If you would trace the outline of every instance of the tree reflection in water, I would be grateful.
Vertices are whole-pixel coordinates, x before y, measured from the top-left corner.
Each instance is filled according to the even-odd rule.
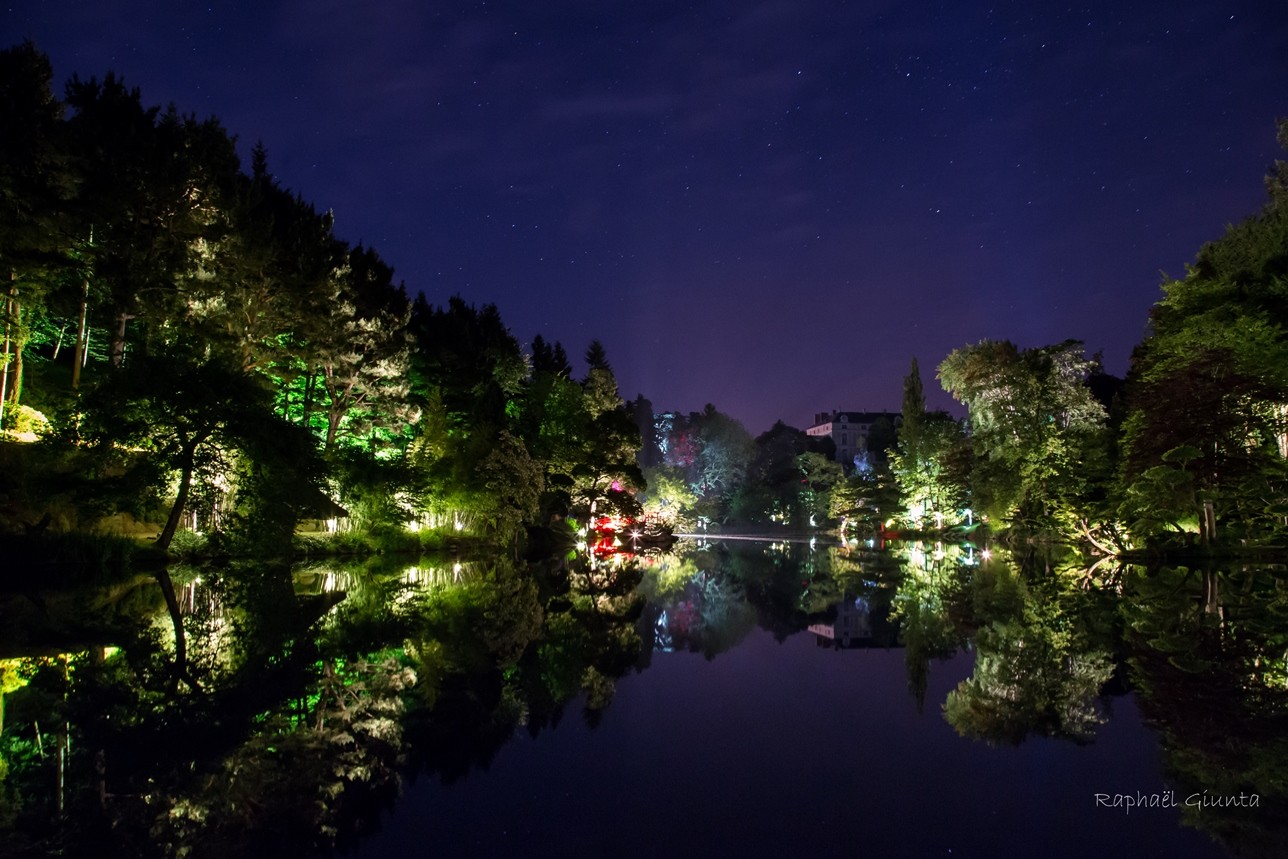
[[[154,589],[118,586],[72,600],[45,594],[43,616],[9,598],[1,607],[9,636],[0,670],[6,705],[1,730],[0,820],[8,850],[77,850],[91,843],[138,855],[308,852],[358,835],[408,775],[428,774],[447,784],[485,768],[520,728],[535,737],[559,724],[571,704],[593,728],[610,708],[618,678],[648,668],[657,651],[688,650],[716,660],[760,627],[779,640],[810,633],[825,647],[903,647],[910,693],[922,709],[934,666],[964,650],[975,652],[973,673],[936,704],[961,736],[1011,746],[1037,736],[1089,744],[1111,713],[1110,698],[1132,689],[1162,740],[1168,776],[1179,800],[1256,793],[1258,808],[1192,806],[1184,818],[1238,850],[1269,855],[1285,842],[1285,786],[1288,782],[1288,606],[1281,570],[1088,567],[1073,557],[995,552],[988,559],[973,546],[910,544],[882,550],[862,545],[682,543],[672,554],[521,565],[505,559],[422,561],[412,566],[378,558],[365,567],[173,569],[192,687],[172,684],[175,647],[167,606]]]
[[[1245,566],[1227,569],[1174,567],[1132,568],[1126,578],[1122,608],[1130,664],[1145,717],[1160,734],[1167,768],[1187,823],[1205,830],[1243,856],[1282,856],[1288,839],[1288,577],[1283,567]],[[1225,803],[1241,796],[1257,796],[1256,808],[1242,802]]]

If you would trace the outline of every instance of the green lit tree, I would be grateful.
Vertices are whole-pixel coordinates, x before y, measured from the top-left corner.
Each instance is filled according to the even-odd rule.
[[[66,256],[65,235],[69,229],[66,201],[71,194],[72,176],[61,131],[63,107],[53,94],[51,62],[28,42],[0,52],[0,127],[7,129],[0,137],[0,271],[5,297],[0,323],[3,327],[3,345],[0,351],[0,429],[5,426],[5,413],[21,402],[25,350],[39,321],[47,315],[47,296],[70,263]]]
[[[344,429],[350,435],[374,441],[377,431],[388,437],[402,434],[417,418],[408,401],[410,357],[408,326],[411,308],[402,289],[392,286],[392,271],[370,250],[359,247],[351,252],[340,298],[329,306],[327,333],[310,345],[309,352],[316,363],[325,397],[326,430],[325,449],[331,450]]]
[[[973,674],[948,695],[943,707],[945,718],[960,734],[1000,745],[1017,745],[1030,735],[1055,737],[1085,743],[1107,718],[1100,700],[1101,689],[1113,673],[1109,631],[1095,621],[1100,593],[1080,586],[1082,569],[1062,570],[1048,558],[1027,558],[1013,564],[996,557],[975,572],[973,605],[979,627],[974,636],[976,655]]]
[[[1141,537],[1180,527],[1187,521],[1202,522],[1201,535],[1210,540],[1218,521],[1235,528],[1238,538],[1264,539],[1281,527],[1284,512],[1278,502],[1288,488],[1288,344],[1281,326],[1288,309],[1288,281],[1285,250],[1288,245],[1288,198],[1284,190],[1285,166],[1279,161],[1266,182],[1272,195],[1262,211],[1229,228],[1223,237],[1204,246],[1184,278],[1168,281],[1151,315],[1151,333],[1134,353],[1129,390],[1129,413],[1124,426],[1124,514]],[[1288,120],[1280,124],[1280,140],[1288,147]]]
[[[1097,483],[1107,477],[1106,412],[1085,383],[1096,362],[1086,358],[1080,341],[1069,341],[1051,346],[1022,350],[1006,341],[985,341],[955,350],[939,366],[939,377],[945,389],[968,407],[974,458],[972,474],[974,502],[993,515],[1028,527],[1069,529]]]

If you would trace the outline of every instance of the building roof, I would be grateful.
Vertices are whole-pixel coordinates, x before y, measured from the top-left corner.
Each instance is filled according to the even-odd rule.
[[[878,412],[846,411],[831,411],[833,412],[816,413],[813,426],[829,423],[844,422],[848,424],[871,424],[883,417],[896,423],[901,417],[901,413],[884,411]]]

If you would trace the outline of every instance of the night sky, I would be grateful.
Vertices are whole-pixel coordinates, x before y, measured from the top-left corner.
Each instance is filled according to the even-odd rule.
[[[1179,276],[1202,244],[1261,206],[1263,175],[1277,154],[1274,119],[1288,114],[1288,3],[1205,0],[1044,2],[820,2],[816,0],[675,3],[584,0],[446,3],[425,0],[244,2],[22,0],[0,6],[0,42],[31,39],[52,58],[57,82],[115,71],[153,103],[223,120],[244,155],[261,139],[278,180],[335,217],[339,236],[374,247],[409,288],[439,305],[456,293],[472,304],[494,303],[521,343],[541,332],[579,358],[592,337],[603,340],[626,398],[644,392],[658,409],[697,410],[710,401],[758,434],[778,418],[803,428],[818,410],[898,410],[909,360],[918,357],[932,405],[948,405],[932,374],[949,350],[985,338],[1008,338],[1026,348],[1078,337],[1120,375],[1159,295],[1160,272]]]

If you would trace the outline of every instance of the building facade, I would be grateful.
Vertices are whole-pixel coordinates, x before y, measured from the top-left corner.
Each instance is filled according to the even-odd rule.
[[[853,470],[862,473],[869,471],[872,466],[868,448],[868,441],[874,425],[881,421],[887,422],[891,430],[897,429],[901,421],[900,413],[885,412],[833,411],[815,414],[813,423],[806,431],[807,435],[818,437],[828,436],[833,440],[836,450],[835,459],[845,467],[847,471]]]

